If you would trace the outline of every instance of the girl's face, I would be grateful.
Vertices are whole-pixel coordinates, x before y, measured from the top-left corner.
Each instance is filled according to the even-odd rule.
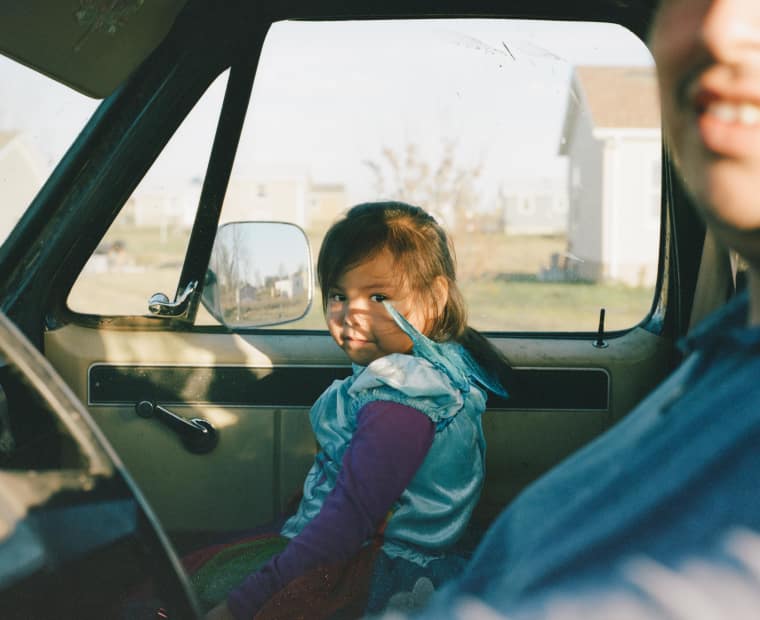
[[[681,171],[701,210],[728,244],[741,251],[741,238],[760,229],[760,194],[757,187],[760,174],[760,0],[661,0],[650,35],[650,46],[657,65],[661,93],[664,125]],[[756,246],[756,239],[752,237],[750,246]]]
[[[381,302],[387,300],[393,303],[395,309],[407,319],[420,332],[425,333],[426,321],[423,305],[418,296],[412,294],[405,285],[398,283],[394,260],[388,251],[383,251],[343,274],[328,291],[327,305],[325,312],[327,325],[332,337],[354,363],[366,366],[376,359],[391,353],[408,353],[412,347],[412,341],[395,322]]]

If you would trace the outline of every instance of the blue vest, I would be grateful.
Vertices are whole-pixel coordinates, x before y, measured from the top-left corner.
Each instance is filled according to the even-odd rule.
[[[391,354],[373,361],[366,367],[354,365],[352,376],[334,382],[320,397],[310,411],[311,424],[321,449],[305,480],[302,499],[297,513],[286,522],[281,533],[288,538],[296,536],[310,520],[318,514],[326,497],[335,486],[344,453],[355,431],[357,413],[367,403],[378,400],[391,401],[412,407],[428,415],[436,426],[433,442],[424,462],[393,508],[385,529],[383,550],[392,557],[400,557],[424,566],[431,560],[438,558],[461,537],[478,500],[485,472],[485,443],[481,421],[486,402],[484,388],[506,397],[505,391],[494,378],[488,377],[461,345],[452,342],[436,343],[419,332],[386,301],[387,310],[413,342],[412,354]]]

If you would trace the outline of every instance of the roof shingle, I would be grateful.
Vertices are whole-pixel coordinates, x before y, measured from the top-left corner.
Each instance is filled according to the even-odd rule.
[[[660,111],[657,82],[653,67],[580,66],[576,68],[576,79],[584,93],[595,128],[661,128]]]

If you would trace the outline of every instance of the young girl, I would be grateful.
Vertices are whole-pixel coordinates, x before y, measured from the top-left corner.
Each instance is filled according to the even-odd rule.
[[[409,597],[423,596],[459,570],[464,559],[455,550],[477,502],[484,476],[485,443],[480,419],[486,404],[485,388],[504,397],[510,367],[486,339],[467,325],[464,302],[456,283],[452,248],[442,228],[424,210],[397,201],[356,205],[328,231],[318,257],[318,276],[328,331],[353,363],[353,375],[332,384],[311,408],[310,417],[320,450],[305,481],[300,506],[280,531],[289,544],[231,592],[226,602],[212,610],[206,618],[288,617],[287,607],[300,600],[305,618],[327,617],[342,608],[343,617],[381,611],[390,599],[410,605]]]

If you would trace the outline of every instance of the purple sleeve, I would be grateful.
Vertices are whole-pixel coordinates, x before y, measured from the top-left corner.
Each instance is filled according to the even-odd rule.
[[[342,465],[335,487],[327,497],[320,511],[288,545],[283,552],[275,556],[259,570],[251,575],[228,596],[228,605],[236,619],[250,620],[266,601],[293,579],[314,568],[349,558],[373,535],[395,502],[414,476],[431,446],[435,430],[432,421],[417,409],[388,401],[374,401],[364,406],[357,415],[357,428],[343,457]]]

